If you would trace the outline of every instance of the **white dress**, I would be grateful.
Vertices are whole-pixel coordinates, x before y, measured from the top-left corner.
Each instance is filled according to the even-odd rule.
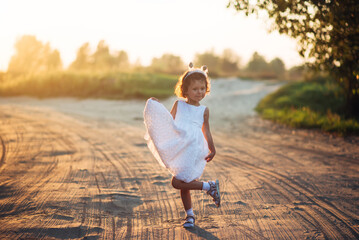
[[[203,135],[202,128],[204,117],[205,106],[196,106],[188,104],[183,101],[178,101],[175,121],[169,111],[159,102],[149,99],[146,104],[144,111],[144,121],[147,131],[145,137],[148,147],[160,164],[168,169],[172,175],[178,179],[188,183],[196,179],[200,178],[204,170],[206,163],[205,157],[208,155],[209,151],[207,142]]]

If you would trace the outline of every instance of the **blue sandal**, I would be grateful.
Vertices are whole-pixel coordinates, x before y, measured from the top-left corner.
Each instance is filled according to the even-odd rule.
[[[194,216],[187,216],[184,223],[183,222],[183,227],[186,228],[193,228],[195,223],[195,219]]]
[[[210,190],[206,191],[208,192],[206,193],[212,197],[214,202],[217,207],[220,207],[221,198],[220,197],[219,182],[217,179],[215,182],[211,181],[208,182],[210,186]]]

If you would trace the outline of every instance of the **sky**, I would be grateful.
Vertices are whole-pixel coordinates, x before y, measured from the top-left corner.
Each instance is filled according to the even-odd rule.
[[[35,35],[37,39],[45,43],[49,42],[51,47],[60,51],[62,61],[65,68],[75,59],[78,48],[87,41],[94,50],[100,40],[105,40],[111,51],[125,50],[128,54],[131,62],[140,61],[142,65],[149,65],[153,57],[159,57],[166,53],[181,56],[185,63],[192,61],[196,53],[201,53],[211,50],[220,55],[224,49],[230,48],[241,57],[242,65],[246,64],[256,50],[269,61],[276,57],[282,58],[287,68],[303,63],[304,61],[298,54],[295,40],[276,32],[268,33],[270,21],[264,17],[258,19],[255,15],[247,17],[242,13],[238,13],[232,8],[226,8],[228,0],[82,0],[0,0],[0,71],[6,71],[10,58],[15,52],[14,45],[17,39],[23,35]]]

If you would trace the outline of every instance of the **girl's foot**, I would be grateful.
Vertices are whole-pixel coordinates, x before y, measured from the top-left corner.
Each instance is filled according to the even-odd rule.
[[[207,194],[211,196],[213,198],[213,202],[214,200],[216,206],[219,207],[220,205],[220,195],[219,186],[219,182],[217,179],[216,182],[211,181],[207,182],[210,184],[210,188],[207,192]]]
[[[186,228],[193,228],[195,223],[195,219],[194,216],[187,216],[185,222],[183,223],[183,227]]]

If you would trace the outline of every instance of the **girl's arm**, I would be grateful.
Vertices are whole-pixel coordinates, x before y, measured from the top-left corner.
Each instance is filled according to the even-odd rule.
[[[177,110],[177,107],[178,101],[174,101],[176,102],[174,103],[170,112],[173,118],[174,119],[175,119]]]
[[[210,152],[205,158],[206,161],[209,162],[212,160],[216,153],[216,152],[212,136],[210,131],[209,120],[209,109],[206,107],[204,114],[204,122],[202,127],[202,131],[207,141]]]

